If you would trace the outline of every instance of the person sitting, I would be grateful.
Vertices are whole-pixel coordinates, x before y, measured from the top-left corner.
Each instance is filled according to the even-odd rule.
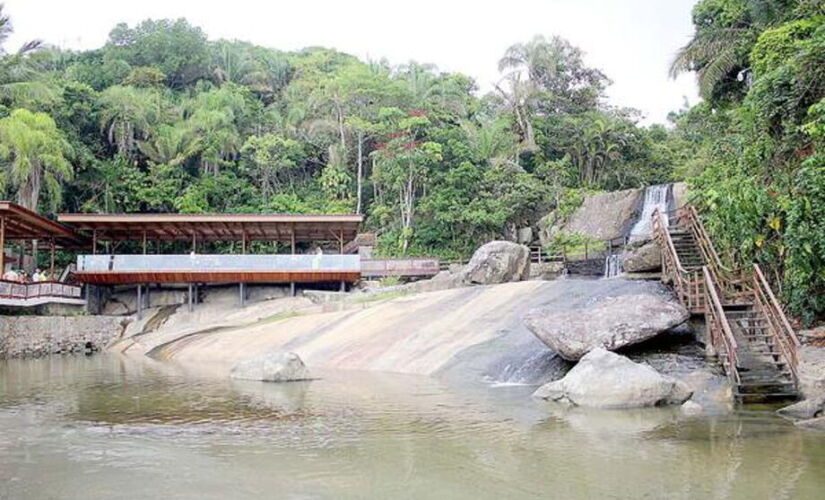
[[[32,276],[32,282],[40,282],[42,279],[41,273],[40,269],[36,269],[33,275]]]
[[[2,277],[2,279],[6,281],[15,282],[19,281],[19,274],[12,269],[10,269],[4,273]]]

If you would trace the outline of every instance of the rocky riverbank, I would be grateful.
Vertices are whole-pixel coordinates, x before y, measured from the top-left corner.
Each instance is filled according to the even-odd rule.
[[[128,319],[118,316],[91,316],[80,315],[76,316],[0,316],[0,359],[9,358],[38,357],[54,354],[85,352],[99,350],[104,348],[123,334]]]

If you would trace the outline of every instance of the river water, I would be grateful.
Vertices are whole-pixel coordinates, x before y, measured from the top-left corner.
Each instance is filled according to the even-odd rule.
[[[273,384],[233,381],[187,367],[102,355],[92,357],[61,357],[39,360],[0,362],[0,498],[19,499],[167,498],[216,499],[270,498],[287,499],[359,499],[660,498],[822,498],[825,491],[825,434],[802,432],[769,413],[742,413],[728,417],[685,419],[674,410],[600,411],[567,410],[530,399],[531,386],[445,385],[434,378],[374,373],[330,372],[309,383]]]

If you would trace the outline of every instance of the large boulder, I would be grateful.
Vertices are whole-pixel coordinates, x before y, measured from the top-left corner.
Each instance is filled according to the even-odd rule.
[[[295,353],[277,350],[273,350],[257,356],[238,361],[231,369],[230,377],[235,379],[252,380],[271,382],[283,382],[305,380],[310,379],[310,374],[302,361]]]
[[[794,420],[802,420],[825,417],[825,394],[816,397],[804,400],[779,409],[777,413],[781,416]]]
[[[477,284],[495,284],[516,281],[522,281],[528,279],[530,271],[530,251],[528,247],[507,241],[492,241],[478,248],[472,258],[463,271],[463,282]]]
[[[664,376],[648,365],[636,363],[623,356],[598,348],[588,353],[564,378],[544,385],[534,392],[534,397],[579,406],[608,409],[646,407],[673,404],[681,404],[690,398],[692,393],[687,385],[671,377]]]
[[[614,350],[646,340],[687,320],[691,314],[675,300],[667,300],[655,294],[645,293],[605,298],[586,307],[559,312],[548,308],[539,308],[529,311],[524,319],[526,327],[549,347],[567,360],[578,360],[593,349],[600,348]]]
[[[585,196],[582,203],[566,220],[555,212],[547,215],[539,221],[541,243],[548,243],[557,233],[578,234],[597,240],[608,240],[623,237],[634,224],[638,216],[644,189],[630,189],[620,191],[608,192]]]
[[[655,271],[661,269],[661,252],[658,244],[654,241],[651,241],[629,251],[622,256],[622,267],[625,272],[633,273]]]

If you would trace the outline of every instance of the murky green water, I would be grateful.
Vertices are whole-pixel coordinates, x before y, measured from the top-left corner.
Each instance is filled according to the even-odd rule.
[[[327,498],[418,498],[473,499],[546,498],[825,498],[825,434],[804,433],[769,414],[745,414],[717,419],[687,420],[670,410],[607,412],[564,411],[550,404],[531,401],[527,387],[453,388],[427,378],[380,374],[326,373],[321,381],[281,385],[234,381],[192,373],[163,364],[100,356],[0,363],[0,498],[18,499],[165,498],[219,499],[252,498],[304,499]]]

